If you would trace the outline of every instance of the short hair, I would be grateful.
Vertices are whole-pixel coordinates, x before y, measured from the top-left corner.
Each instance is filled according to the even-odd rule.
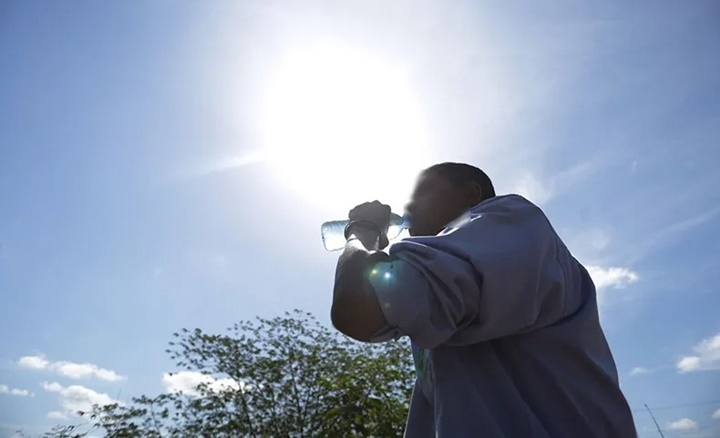
[[[496,196],[493,184],[490,178],[485,172],[478,168],[464,163],[446,162],[434,165],[424,171],[432,171],[445,180],[455,186],[470,182],[474,182],[478,184],[482,191],[482,201],[492,198]]]

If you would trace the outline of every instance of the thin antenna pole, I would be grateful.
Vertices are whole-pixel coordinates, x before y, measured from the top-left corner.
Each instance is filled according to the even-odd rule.
[[[661,437],[664,438],[664,435],[652,412],[648,406],[647,404],[644,404],[645,407],[649,413],[653,421],[654,422]]]

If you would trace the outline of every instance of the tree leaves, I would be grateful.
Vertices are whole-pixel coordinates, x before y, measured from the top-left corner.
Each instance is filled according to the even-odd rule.
[[[357,343],[323,326],[310,314],[297,310],[280,317],[238,322],[221,334],[209,334],[199,329],[183,329],[174,334],[167,351],[180,370],[195,371],[232,384],[214,386],[210,380],[199,385],[195,394],[174,393],[137,397],[128,405],[95,406],[87,416],[94,435],[100,432],[109,437],[183,438],[188,437],[339,437],[346,436],[381,437],[402,436],[414,378],[408,342],[392,342],[379,345]],[[76,426],[54,428],[45,438],[82,438]]]

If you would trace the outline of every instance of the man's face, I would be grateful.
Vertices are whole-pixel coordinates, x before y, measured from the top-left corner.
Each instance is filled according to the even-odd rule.
[[[426,171],[420,174],[410,200],[406,207],[406,211],[411,217],[411,227],[409,231],[411,236],[435,236],[448,224],[474,205],[475,201],[470,199],[468,191],[463,188],[454,186],[432,171]]]

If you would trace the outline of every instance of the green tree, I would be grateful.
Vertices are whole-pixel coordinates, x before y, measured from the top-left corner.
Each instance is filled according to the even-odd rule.
[[[310,314],[296,311],[273,319],[259,319],[237,323],[224,334],[207,334],[199,329],[177,332],[167,351],[180,369],[200,372],[215,379],[199,385],[194,394],[170,393],[135,398],[128,405],[116,404],[97,406],[90,412],[79,413],[90,421],[81,432],[79,425],[55,427],[45,438],[78,438],[99,432],[108,437],[209,437],[315,437],[370,436],[381,437],[402,436],[414,377],[408,343],[399,341],[376,345],[357,343],[323,326]]]

